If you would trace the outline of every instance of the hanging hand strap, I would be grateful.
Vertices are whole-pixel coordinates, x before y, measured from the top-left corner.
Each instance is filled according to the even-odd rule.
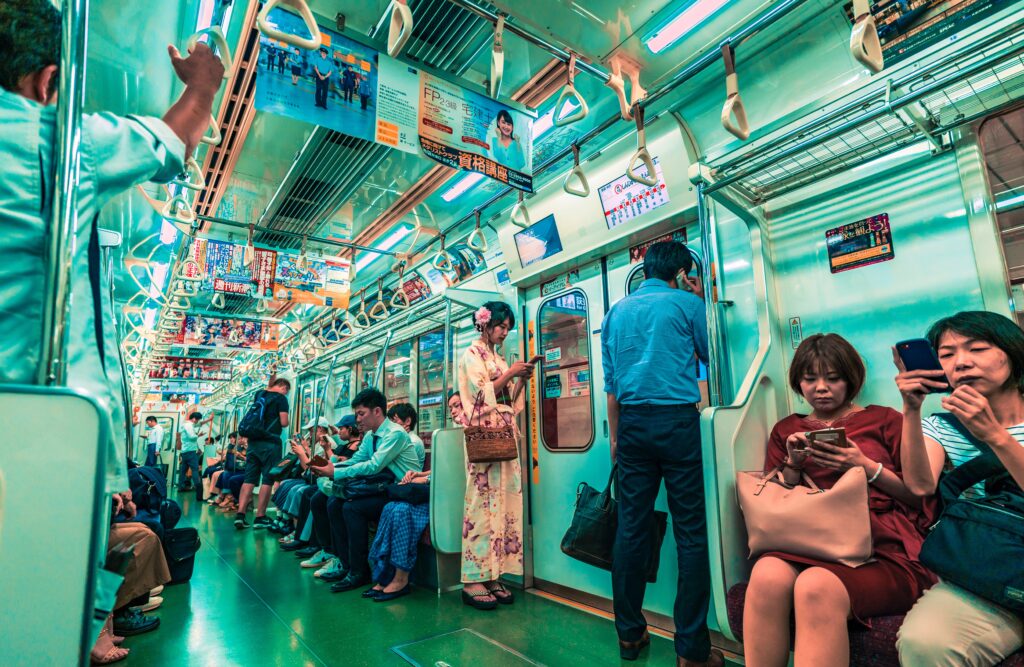
[[[406,0],[393,0],[392,10],[390,20],[387,51],[389,56],[396,57],[401,52],[412,35],[414,25],[412,12],[408,5]]]
[[[884,67],[884,58],[875,20],[870,10],[869,0],[853,0],[852,7],[854,18],[854,22],[851,33],[850,44],[851,55],[873,73],[879,73]]]
[[[474,210],[475,224],[474,229],[470,234],[466,242],[468,247],[479,252],[483,253],[487,252],[488,248],[487,242],[481,229],[481,210]]]
[[[577,55],[571,52],[567,70],[567,81],[556,102],[553,113],[555,127],[562,127],[582,120],[588,116],[589,110],[587,103],[574,86]],[[569,115],[563,115],[565,106],[572,103],[573,98],[578,109]]]
[[[726,76],[727,98],[721,113],[721,121],[724,128],[731,134],[741,140],[746,140],[750,134],[750,129],[745,109],[739,93],[738,82],[734,61],[735,55],[733,47],[727,41],[722,47],[722,55]],[[731,121],[734,116],[736,120],[735,124]]]
[[[590,195],[590,187],[587,179],[580,165],[580,150],[578,145],[574,143],[571,146],[573,157],[573,167],[566,176],[563,182],[563,190],[568,194],[584,198]],[[575,177],[579,185],[573,185],[571,180]]]
[[[510,217],[511,224],[524,229],[529,227],[532,223],[531,222],[529,211],[524,201],[524,192],[519,190],[517,202],[511,210]]]
[[[492,47],[489,87],[489,96],[496,99],[499,95],[502,82],[504,67],[503,33],[505,22],[505,16],[498,12],[498,17],[496,22]]]
[[[642,105],[638,104],[633,107],[633,117],[635,121],[637,130],[637,150],[631,158],[626,173],[629,179],[652,188],[658,184],[657,175],[652,157],[647,148],[644,121],[645,110]],[[640,174],[637,170],[641,163],[647,171],[646,175]]]
[[[292,46],[307,50],[314,50],[320,48],[322,41],[321,34],[315,18],[305,0],[268,0],[258,15],[257,20],[258,30],[269,38],[280,41]],[[302,18],[310,34],[308,38],[282,32],[270,26],[267,20],[269,14],[277,5],[289,6],[295,10]]]
[[[224,79],[230,79],[234,67],[230,49],[222,29],[219,25],[214,25],[198,31],[189,38],[186,44],[186,50],[190,54],[198,43],[200,38],[204,36],[208,37],[211,45],[216,47],[218,55],[224,67]]]

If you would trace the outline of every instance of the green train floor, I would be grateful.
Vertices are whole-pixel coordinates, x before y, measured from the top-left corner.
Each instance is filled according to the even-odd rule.
[[[121,665],[212,667],[421,665],[428,667],[543,665],[642,665],[672,667],[675,663],[672,642],[652,635],[652,647],[636,662],[619,661],[615,632],[610,620],[518,590],[515,604],[484,613],[463,605],[458,591],[438,597],[435,591],[416,588],[411,595],[384,604],[363,599],[357,591],[332,595],[326,584],[312,577],[313,570],[300,568],[294,555],[278,549],[277,535],[264,530],[235,531],[230,516],[199,505],[189,492],[178,497],[185,511],[180,525],[197,527],[203,544],[196,558],[194,574],[189,584],[165,587],[163,607],[153,612],[162,619],[160,629],[125,641],[132,654]]]

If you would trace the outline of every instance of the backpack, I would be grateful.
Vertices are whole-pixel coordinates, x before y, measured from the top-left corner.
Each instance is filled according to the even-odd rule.
[[[272,441],[278,439],[276,434],[271,432],[272,427],[279,421],[279,415],[265,415],[268,399],[267,393],[264,391],[257,396],[252,405],[239,423],[238,428],[239,435],[257,441]]]
[[[167,492],[166,481],[158,467],[141,466],[128,470],[129,485],[136,508],[140,511],[150,511],[158,514],[161,510],[163,501],[167,499]]]

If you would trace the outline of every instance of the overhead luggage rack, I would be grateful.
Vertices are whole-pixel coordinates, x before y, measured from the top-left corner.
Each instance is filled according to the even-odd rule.
[[[924,140],[930,141],[936,150],[944,147],[942,135],[963,124],[976,120],[1024,98],[1024,27],[1010,25],[970,45],[954,42],[955,52],[943,54],[922,66],[915,64],[882,85],[875,84],[866,93],[863,88],[826,105],[811,118],[783,119],[746,145],[719,156],[711,156],[706,163],[714,175],[714,183],[706,186],[709,193],[732,184],[757,204]]]

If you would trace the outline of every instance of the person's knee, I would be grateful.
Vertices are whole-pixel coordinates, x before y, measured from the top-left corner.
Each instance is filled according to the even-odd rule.
[[[765,557],[758,560],[753,568],[745,599],[745,606],[766,607],[774,607],[783,602],[787,603],[792,599],[797,578],[797,572],[791,565],[780,559],[773,557]]]
[[[937,667],[949,665],[968,665],[966,653],[950,641],[949,629],[942,623],[923,614],[912,614],[908,614],[897,635],[896,647],[902,667]]]
[[[812,620],[821,620],[833,616],[840,616],[845,620],[849,612],[849,597],[844,585],[836,575],[824,568],[812,567],[799,574],[794,584],[793,595],[798,617],[809,613]]]

